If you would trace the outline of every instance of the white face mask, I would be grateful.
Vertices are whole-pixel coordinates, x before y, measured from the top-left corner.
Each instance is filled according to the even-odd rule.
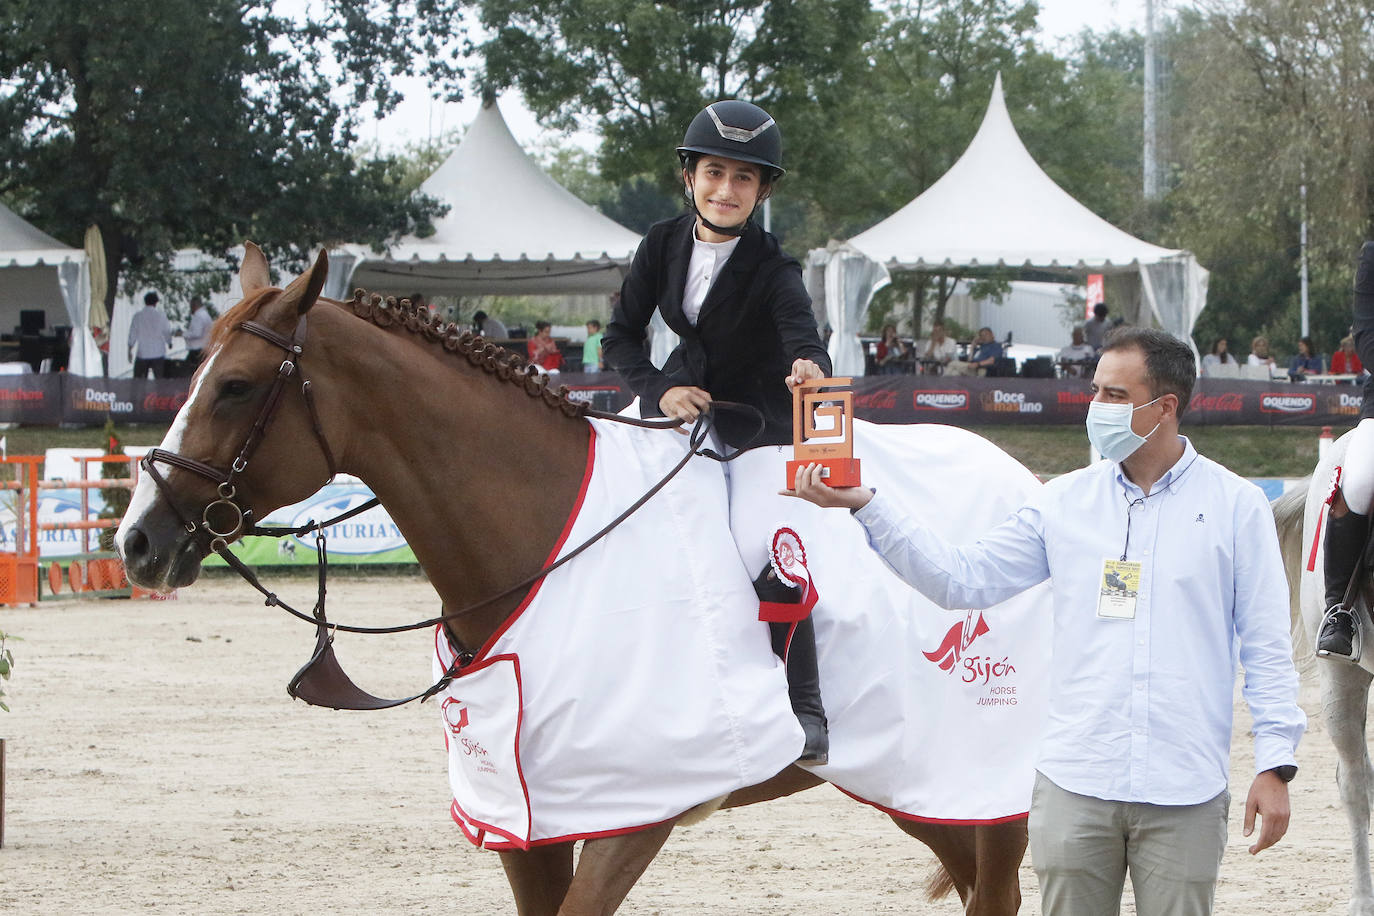
[[[1086,422],[1087,434],[1091,444],[1103,457],[1118,463],[1129,457],[1159,428],[1159,423],[1144,438],[1134,432],[1131,425],[1133,412],[1156,403],[1159,397],[1137,407],[1130,404],[1111,403],[1095,401],[1090,403]]]

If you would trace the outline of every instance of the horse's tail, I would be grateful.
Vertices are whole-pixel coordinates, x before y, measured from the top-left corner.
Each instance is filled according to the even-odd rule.
[[[927,877],[925,884],[925,892],[928,900],[933,902],[942,899],[955,890],[956,886],[954,879],[944,866],[938,863]]]
[[[1311,484],[1311,476],[1287,490],[1270,503],[1274,517],[1289,588],[1290,608],[1290,627],[1294,656],[1300,675],[1305,677],[1312,672],[1315,656],[1311,638],[1303,621],[1301,602],[1301,584],[1303,569],[1306,560],[1303,527],[1307,495]]]

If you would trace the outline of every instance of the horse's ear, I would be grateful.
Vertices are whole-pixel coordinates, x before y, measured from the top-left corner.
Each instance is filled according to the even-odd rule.
[[[271,287],[270,272],[267,260],[261,249],[251,241],[245,241],[245,253],[240,269],[240,284],[245,298],[260,289]]]
[[[328,257],[325,251],[321,250],[314,264],[307,272],[300,275],[288,285],[281,298],[280,302],[283,307],[289,303],[294,306],[297,315],[303,315],[314,305],[322,290],[328,275]]]

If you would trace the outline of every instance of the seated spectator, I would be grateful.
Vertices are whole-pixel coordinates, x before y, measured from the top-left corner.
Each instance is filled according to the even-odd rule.
[[[905,363],[908,352],[908,348],[898,335],[895,325],[889,324],[883,327],[881,340],[877,343],[875,361],[878,368],[879,374],[902,374],[905,369]]]
[[[954,340],[947,336],[945,325],[937,321],[932,325],[931,337],[919,347],[917,355],[924,371],[931,374],[939,374],[954,358],[957,352],[957,346]]]
[[[1266,337],[1259,335],[1252,340],[1252,351],[1248,357],[1247,364],[1253,366],[1267,366],[1271,371],[1276,362],[1269,352],[1269,343]]]
[[[1289,371],[1289,377],[1291,381],[1302,381],[1309,375],[1317,375],[1324,374],[1324,364],[1322,358],[1313,352],[1313,344],[1310,337],[1301,337],[1298,346],[1298,353],[1290,360]]]
[[[1237,365],[1237,359],[1229,353],[1228,341],[1224,336],[1214,340],[1210,352],[1202,358],[1202,368],[1204,376],[1211,374],[1215,366],[1228,364]]]
[[[489,316],[483,311],[477,311],[473,317],[473,332],[491,340],[504,340],[509,339],[509,332],[506,326],[498,319]]]
[[[536,330],[535,336],[527,342],[527,347],[529,362],[550,373],[558,372],[562,366],[563,358],[557,343],[553,340],[551,323],[547,321],[537,321],[535,326]]]
[[[1057,355],[1057,360],[1063,367],[1067,375],[1079,377],[1085,374],[1085,369],[1094,359],[1097,355],[1093,347],[1086,343],[1083,329],[1077,326],[1072,329],[1071,336],[1071,344],[1062,348]]]
[[[993,333],[990,328],[984,327],[979,330],[972,347],[968,361],[953,361],[946,369],[947,374],[959,376],[985,375],[1004,354],[1002,344],[994,339]]]
[[[1340,349],[1332,356],[1330,370],[1332,374],[1351,374],[1358,375],[1363,373],[1364,369],[1355,348],[1353,337],[1348,335],[1340,341]]]

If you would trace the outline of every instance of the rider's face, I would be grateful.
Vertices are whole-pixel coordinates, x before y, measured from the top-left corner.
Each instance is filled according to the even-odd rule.
[[[684,173],[684,179],[700,213],[710,222],[718,226],[733,227],[744,224],[762,197],[762,169],[754,164],[718,156],[702,156],[692,174]]]

